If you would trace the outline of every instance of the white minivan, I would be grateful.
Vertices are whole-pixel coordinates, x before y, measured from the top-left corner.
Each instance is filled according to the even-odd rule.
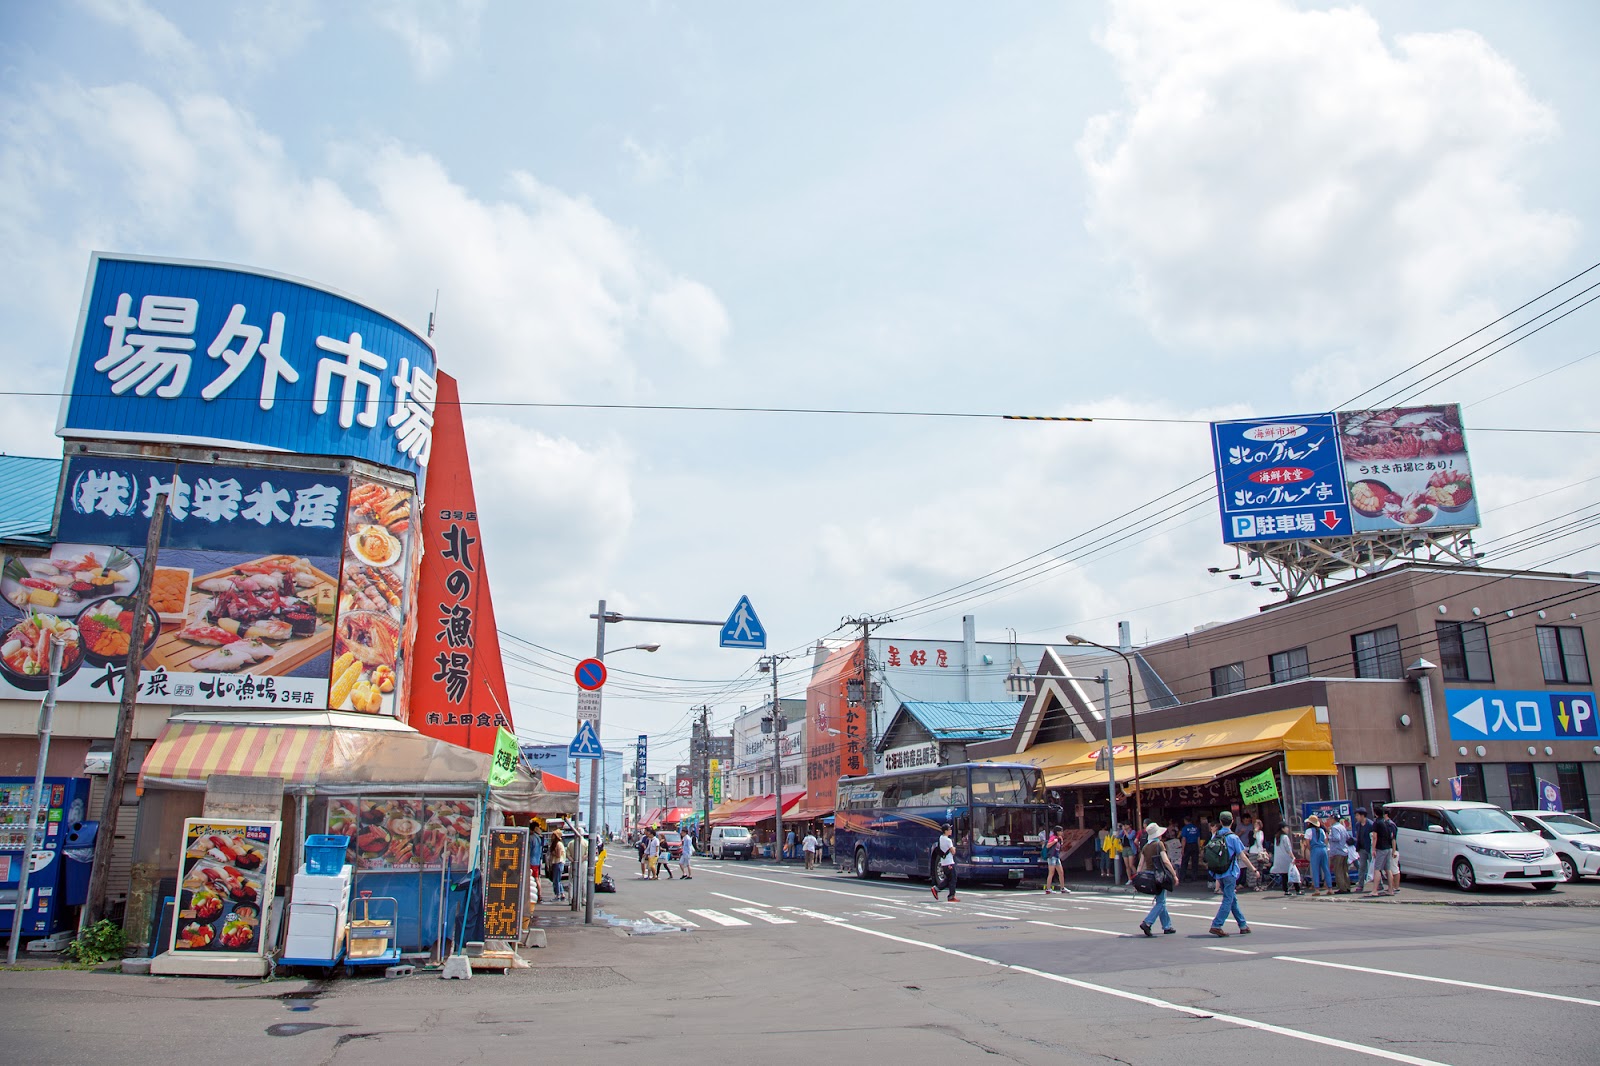
[[[754,842],[750,829],[740,826],[713,826],[708,850],[712,858],[717,859],[732,857],[748,860],[753,856]]]
[[[1383,809],[1396,823],[1400,871],[1405,876],[1453,880],[1460,889],[1469,891],[1481,884],[1529,884],[1539,890],[1550,891],[1562,878],[1561,865],[1543,839],[1527,830],[1502,809],[1489,803],[1458,801],[1403,801],[1387,803]]]

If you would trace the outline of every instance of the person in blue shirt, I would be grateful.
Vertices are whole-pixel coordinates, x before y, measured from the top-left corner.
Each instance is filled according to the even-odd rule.
[[[1241,861],[1245,853],[1245,845],[1231,829],[1233,820],[1232,811],[1225,810],[1219,813],[1219,823],[1216,833],[1224,839],[1230,861],[1229,867],[1222,873],[1215,876],[1222,893],[1221,903],[1209,931],[1212,936],[1225,937],[1229,935],[1224,927],[1230,912],[1235,919],[1240,935],[1250,934],[1251,930],[1239,906],[1236,893]]]
[[[1182,844],[1181,871],[1181,880],[1186,881],[1198,880],[1200,875],[1199,855],[1200,851],[1200,830],[1187,815],[1178,833]]]

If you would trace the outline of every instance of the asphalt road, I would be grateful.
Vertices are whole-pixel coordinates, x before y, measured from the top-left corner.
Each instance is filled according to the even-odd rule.
[[[573,926],[566,910],[542,910],[551,946],[526,952],[533,968],[453,983],[422,974],[401,980],[224,982],[51,971],[0,973],[0,1061],[136,1065],[187,1058],[346,1064],[449,1063],[526,1059],[559,1063],[853,1062],[1186,1063],[1287,1062],[1593,1063],[1600,1059],[1600,908],[1584,906],[1434,906],[1461,898],[1407,888],[1400,902],[1242,897],[1251,936],[1209,937],[1212,897],[1191,890],[1173,905],[1179,935],[1142,937],[1140,900],[1087,886],[1069,896],[973,887],[955,903],[933,902],[926,886],[892,879],[864,883],[827,872],[701,860],[691,881],[643,882],[618,869],[619,893],[600,897],[606,917],[645,926]],[[1472,900],[1500,904],[1533,902],[1532,893]]]

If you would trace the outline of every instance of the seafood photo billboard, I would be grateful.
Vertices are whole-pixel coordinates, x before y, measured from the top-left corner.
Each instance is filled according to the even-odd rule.
[[[184,821],[184,847],[178,873],[178,898],[169,951],[259,956],[265,948],[262,935],[264,916],[275,891],[275,870],[281,827],[281,822],[248,822],[197,818]]]
[[[327,833],[349,837],[352,866],[359,871],[396,871],[452,869],[465,870],[470,866],[478,827],[478,802],[473,799],[435,799],[385,796],[377,797],[333,798],[328,801]]]
[[[1358,533],[1409,529],[1467,529],[1479,526],[1478,506],[1458,404],[1338,412],[1340,442],[1354,528]]]
[[[0,695],[43,690],[51,635],[65,641],[60,697],[89,702],[118,700],[135,624],[144,624],[146,645],[140,681],[140,698],[173,704],[273,710],[342,708],[393,714],[401,666],[400,636],[409,604],[410,490],[382,489],[390,503],[379,512],[401,535],[388,534],[380,555],[361,555],[350,546],[373,521],[371,484],[340,474],[79,455],[66,463],[59,523],[61,539],[43,557],[7,557],[0,566]],[[145,563],[143,543],[158,489],[172,497],[152,578],[150,605],[141,621],[133,617],[134,595]],[[388,593],[380,605],[356,599],[357,591],[379,582]],[[371,609],[355,620],[356,603]]]

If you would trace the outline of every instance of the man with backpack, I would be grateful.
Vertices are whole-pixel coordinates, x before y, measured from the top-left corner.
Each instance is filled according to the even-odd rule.
[[[1239,906],[1236,893],[1241,861],[1245,861],[1245,845],[1231,830],[1233,816],[1231,811],[1223,810],[1219,815],[1219,825],[1202,853],[1203,864],[1220,886],[1222,897],[1221,903],[1209,931],[1212,936],[1225,937],[1229,935],[1224,926],[1230,912],[1237,923],[1239,934],[1246,935],[1252,932]]]
[[[1380,811],[1377,820],[1373,823],[1372,880],[1375,896],[1393,895],[1399,892],[1399,868],[1396,854],[1397,826],[1385,811]]]

